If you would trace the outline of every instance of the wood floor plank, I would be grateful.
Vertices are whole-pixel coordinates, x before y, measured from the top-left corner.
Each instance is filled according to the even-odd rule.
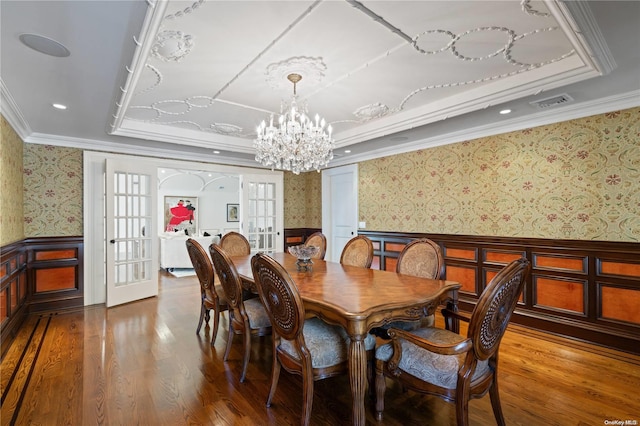
[[[28,337],[35,327],[38,316],[29,317],[2,361],[0,377],[3,393],[13,370],[18,372],[2,406],[2,425],[9,425],[13,414],[17,413],[16,424],[73,425],[296,425],[300,422],[302,398],[301,378],[282,371],[271,409],[264,406],[270,385],[271,337],[254,338],[246,383],[239,382],[242,365],[242,339],[236,336],[228,362],[222,360],[226,345],[228,321],[226,314],[222,316],[216,343],[210,346],[212,322],[197,335],[195,331],[199,314],[199,287],[195,277],[177,278],[161,274],[159,296],[114,308],[94,307],[54,315],[46,332],[42,321],[29,344]],[[508,425],[602,425],[607,420],[640,421],[640,399],[636,397],[640,384],[640,357],[590,345],[511,325],[501,344],[499,381],[504,415]],[[371,425],[449,425],[455,422],[454,406],[439,399],[406,391],[388,378],[383,422],[375,421],[371,399],[367,401],[366,421]],[[351,420],[351,400],[348,377],[344,375],[316,382],[311,425],[349,425]],[[470,401],[470,425],[495,425],[489,397]],[[28,385],[22,400],[19,381]],[[23,363],[19,366],[20,355],[26,346]],[[34,368],[31,380],[26,382],[32,364]],[[442,326],[442,318],[438,316],[436,324]],[[37,351],[40,339],[43,347]]]

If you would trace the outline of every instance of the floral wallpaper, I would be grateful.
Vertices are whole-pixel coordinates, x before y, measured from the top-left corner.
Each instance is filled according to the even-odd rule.
[[[24,239],[23,216],[23,142],[4,118],[0,115],[0,128],[1,132],[0,141],[0,247]]]
[[[640,242],[640,107],[433,148],[359,163],[359,220],[366,221],[368,230],[522,237]]]
[[[290,172],[284,172],[284,228],[322,228],[321,209],[321,174],[313,171],[296,175]]]
[[[83,151],[80,149],[33,144],[24,144],[24,232],[27,237],[60,236],[78,236],[83,235]]]

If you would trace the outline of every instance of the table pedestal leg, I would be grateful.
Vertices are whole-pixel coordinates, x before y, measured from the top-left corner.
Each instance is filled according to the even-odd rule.
[[[365,397],[367,370],[367,359],[363,337],[361,335],[359,339],[352,337],[349,352],[349,368],[350,382],[353,400],[353,425],[361,426],[365,425]]]

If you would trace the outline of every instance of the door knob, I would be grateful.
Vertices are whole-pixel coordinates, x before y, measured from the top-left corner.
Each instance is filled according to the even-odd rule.
[[[112,244],[115,244],[116,240],[115,239],[111,239],[109,242]]]

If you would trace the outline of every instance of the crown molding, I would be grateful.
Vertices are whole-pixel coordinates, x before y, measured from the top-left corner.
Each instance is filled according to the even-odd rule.
[[[515,118],[459,131],[449,133],[402,144],[368,151],[364,154],[334,160],[329,167],[340,166],[429,148],[467,141],[489,136],[511,132],[596,115],[640,106],[640,89],[625,93],[584,103],[574,104],[541,112],[522,118]]]
[[[21,139],[24,140],[32,133],[31,129],[18,106],[5,85],[2,79],[0,77],[0,111],[4,117]]]
[[[39,133],[34,133],[23,139],[25,143],[41,144],[48,145],[75,148],[90,151],[105,152],[117,154],[127,154],[146,157],[153,157],[165,159],[206,162],[240,166],[246,166],[257,168],[255,160],[246,160],[214,154],[208,155],[181,152],[173,149],[160,148],[151,146],[137,146],[126,143],[113,142],[109,141],[64,137]]]
[[[579,44],[587,51],[591,61],[594,65],[603,75],[607,75],[617,67],[616,63],[588,3],[584,1],[569,1],[563,0],[557,3],[560,12],[564,19],[559,22],[567,22],[570,27],[571,31],[564,31],[570,36],[575,34],[579,40]],[[554,8],[550,8],[553,13]]]

